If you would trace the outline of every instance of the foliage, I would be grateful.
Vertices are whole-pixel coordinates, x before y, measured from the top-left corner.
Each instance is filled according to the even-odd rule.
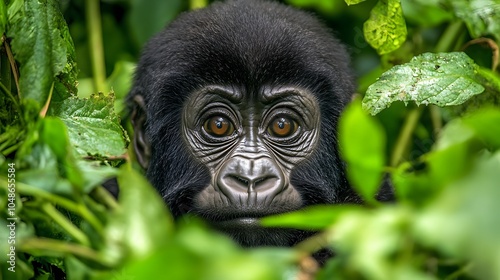
[[[351,44],[354,67],[360,77],[359,92],[365,97],[350,104],[340,120],[339,138],[350,181],[367,203],[363,205],[319,205],[301,211],[263,219],[263,225],[318,230],[322,232],[292,248],[260,248],[243,250],[227,238],[211,231],[193,217],[174,225],[162,200],[139,172],[134,171],[128,144],[122,101],[129,88],[134,61],[143,42],[180,11],[206,5],[208,1],[136,1],[100,1],[13,0],[0,2],[0,31],[3,35],[0,59],[0,270],[2,279],[268,279],[500,279],[500,186],[500,75],[497,68],[499,62],[500,0],[414,0],[292,0],[286,1],[302,8],[315,9]],[[385,173],[390,176],[397,198],[395,203],[381,204],[373,198]],[[335,249],[336,256],[319,269],[309,255],[323,245]],[[117,177],[121,189],[117,200],[100,186],[110,177]],[[95,40],[96,35],[104,34],[104,41]]]

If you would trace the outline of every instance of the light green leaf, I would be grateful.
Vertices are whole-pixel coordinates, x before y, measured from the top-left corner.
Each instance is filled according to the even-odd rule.
[[[462,104],[471,97],[484,91],[484,88],[477,79],[477,65],[464,53],[457,52],[455,53],[425,53],[414,58],[408,63],[396,66],[383,74],[376,83],[372,84],[368,89],[363,101],[363,108],[374,115],[386,108],[392,103],[396,101],[401,101],[405,102],[414,101],[418,105],[422,104],[426,105],[430,104],[434,104],[442,107]]]
[[[167,206],[158,194],[143,176],[136,171],[131,169],[130,165],[123,165],[117,178],[120,189],[118,201],[120,207],[116,209],[110,214],[109,221],[105,229],[106,245],[107,245],[103,251],[104,256],[113,263],[122,261],[125,256],[133,260],[142,258],[152,253],[156,248],[161,247],[171,240],[173,232],[173,221],[167,210]]]
[[[353,101],[346,109],[339,121],[339,142],[342,156],[347,163],[347,171],[348,177],[354,187],[362,196],[366,201],[374,201],[374,198],[380,186],[385,162],[385,135],[382,127],[375,119],[367,115],[362,109],[359,101]]]
[[[270,216],[261,219],[261,225],[269,227],[281,227],[311,230],[319,230],[324,229],[330,226],[345,212],[353,212],[357,211],[359,207],[355,206],[314,205],[306,208],[299,211]]]
[[[481,158],[477,160],[475,166],[460,180],[450,185],[440,196],[435,199],[415,221],[415,229],[416,235],[425,246],[432,246],[447,255],[467,260],[474,264],[468,270],[468,274],[475,279],[500,279],[500,244],[498,240],[500,233],[500,210],[498,199],[500,192],[499,184],[500,180],[500,154],[498,150],[494,155],[486,154]]]
[[[389,53],[397,49],[405,42],[407,34],[406,24],[403,15],[401,4],[399,0],[379,0],[379,1],[370,13],[370,18],[364,23],[364,27],[363,29],[366,40],[372,47],[376,49],[379,55]]]
[[[345,0],[346,4],[349,5],[353,5],[358,4],[367,0]]]
[[[49,115],[56,116],[60,118],[66,125],[68,129],[70,141],[80,156],[92,156],[98,158],[104,158],[123,155],[128,144],[128,136],[120,124],[120,120],[119,115],[115,114],[113,106],[114,98],[112,94],[105,96],[101,93],[88,98],[80,99],[76,97],[72,97],[60,102],[53,102],[49,109]]]

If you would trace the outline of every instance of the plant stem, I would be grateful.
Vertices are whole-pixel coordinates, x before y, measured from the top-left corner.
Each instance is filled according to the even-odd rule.
[[[463,26],[463,22],[461,21],[457,21],[450,23],[446,29],[443,33],[435,48],[435,52],[445,52],[452,51],[454,47],[456,41],[459,37],[462,32],[464,32]]]
[[[394,167],[401,161],[405,152],[408,148],[410,143],[411,137],[414,130],[418,123],[419,118],[421,114],[423,107],[419,107],[412,110],[407,114],[405,122],[396,142],[394,150],[393,149],[390,165]]]
[[[73,201],[60,196],[58,196],[40,189],[20,182],[16,182],[17,186],[17,190],[20,194],[29,195],[41,198],[58,205],[72,212],[77,214],[87,221],[92,227],[100,233],[103,231],[103,227],[100,221],[94,215],[91,211],[82,204]],[[0,181],[2,183],[4,181]]]
[[[41,251],[46,251],[51,252],[57,254],[65,255],[69,254],[89,260],[98,263],[107,267],[112,267],[113,265],[109,261],[102,257],[94,250],[90,248],[84,246],[71,243],[68,242],[45,238],[28,238],[26,239],[22,239],[19,243],[19,250],[23,252],[29,253],[36,256],[42,254],[46,255],[46,253]]]
[[[106,71],[105,67],[102,34],[102,29],[100,7],[100,0],[86,0],[85,5],[87,29],[90,47],[89,45],[90,52],[93,75],[94,89],[97,92],[107,92],[106,77]]]
[[[86,235],[80,230],[70,221],[55,208],[51,203],[45,203],[41,206],[42,210],[60,226],[79,243],[86,246],[90,246],[90,242]]]

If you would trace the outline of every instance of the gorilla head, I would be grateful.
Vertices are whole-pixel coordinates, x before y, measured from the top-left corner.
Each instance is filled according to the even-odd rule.
[[[308,236],[308,232],[286,229],[267,229],[258,226],[258,217],[296,210],[308,205],[354,202],[360,201],[346,181],[343,164],[338,155],[336,136],[337,119],[355,89],[345,48],[311,15],[277,3],[262,1],[239,0],[213,4],[207,8],[183,14],[155,37],[146,45],[136,71],[134,84],[128,98],[135,133],[133,142],[139,162],[147,171],[147,176],[169,206],[174,216],[190,213],[201,217],[245,246],[272,245],[292,245]]]

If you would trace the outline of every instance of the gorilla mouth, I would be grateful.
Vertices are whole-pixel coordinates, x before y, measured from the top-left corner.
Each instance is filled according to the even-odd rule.
[[[212,225],[222,230],[234,230],[238,229],[241,230],[260,227],[260,223],[258,218],[254,217],[242,217],[240,218],[231,219],[216,221],[212,221]]]

